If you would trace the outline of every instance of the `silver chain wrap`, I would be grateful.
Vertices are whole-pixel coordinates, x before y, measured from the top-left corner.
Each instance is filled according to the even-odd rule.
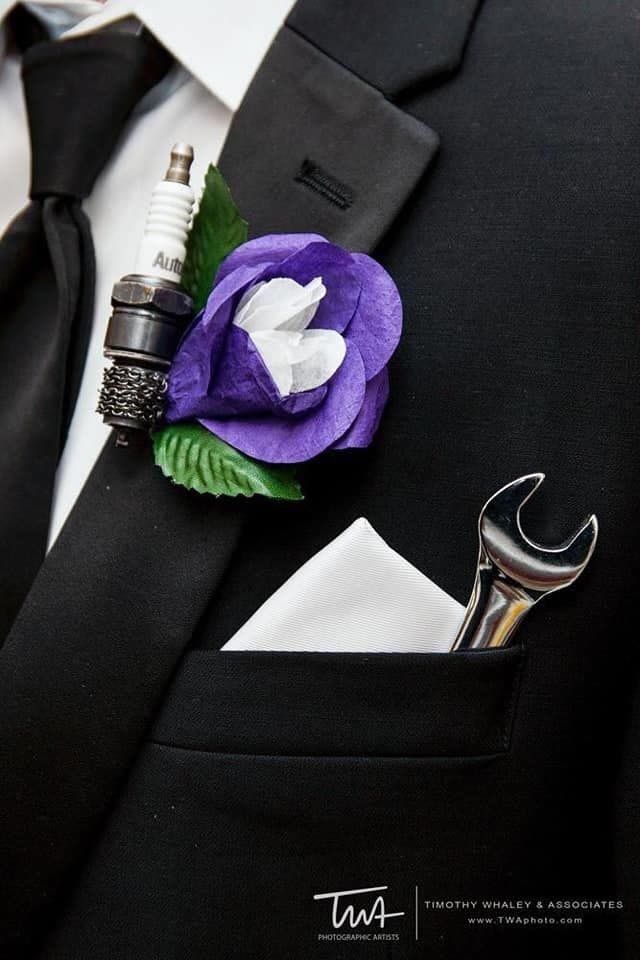
[[[142,367],[115,363],[104,369],[103,382],[99,397],[97,412],[107,418],[124,419],[138,422],[140,426],[152,429],[162,416],[167,385],[167,378],[164,373]]]

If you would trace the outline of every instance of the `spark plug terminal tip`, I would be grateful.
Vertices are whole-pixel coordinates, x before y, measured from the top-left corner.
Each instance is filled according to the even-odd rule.
[[[190,176],[190,169],[193,161],[194,155],[193,147],[189,144],[182,142],[178,142],[173,145],[170,156],[170,163],[164,178],[165,181],[181,183],[187,185],[189,184]]]

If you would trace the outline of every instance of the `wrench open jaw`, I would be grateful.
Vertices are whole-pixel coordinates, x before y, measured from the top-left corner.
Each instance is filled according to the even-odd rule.
[[[544,547],[530,540],[523,532],[520,517],[521,508],[544,480],[544,473],[534,473],[520,478],[506,485],[490,498],[481,511],[478,524],[480,546],[476,578],[465,616],[451,650],[480,649],[505,646],[511,640],[514,630],[528,610],[543,597],[572,584],[587,566],[595,548],[598,532],[597,518],[593,514],[574,535],[557,547]]]

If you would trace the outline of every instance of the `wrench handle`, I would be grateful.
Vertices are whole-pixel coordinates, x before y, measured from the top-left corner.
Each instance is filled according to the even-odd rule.
[[[478,566],[474,586],[465,616],[451,650],[484,649],[502,647],[508,645],[516,628],[535,601],[518,585],[498,574],[494,566],[490,563]]]

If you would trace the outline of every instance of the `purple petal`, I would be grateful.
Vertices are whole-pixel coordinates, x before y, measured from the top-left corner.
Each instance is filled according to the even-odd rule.
[[[230,418],[268,413],[278,416],[298,417],[324,400],[328,388],[325,384],[313,390],[282,397],[257,349],[246,331],[232,325],[225,341],[224,354],[219,363],[207,395],[198,400],[190,412],[190,417],[204,418],[217,417]]]
[[[304,286],[316,277],[322,277],[327,293],[320,302],[310,328],[332,329],[340,333],[344,331],[352,320],[356,311],[360,297],[360,270],[351,254],[339,247],[327,242],[312,242],[286,259],[268,269],[264,275],[269,279],[276,277],[289,277]]]
[[[374,377],[388,362],[398,344],[402,329],[402,305],[397,287],[387,272],[376,261],[364,254],[351,254],[352,258],[356,263],[359,270],[362,291],[357,310],[346,334],[348,338],[356,344],[363,358],[367,379]]]
[[[219,361],[225,351],[225,340],[230,327],[238,296],[249,286],[260,278],[263,269],[258,266],[240,268],[214,287],[203,310],[197,316],[179,346],[170,369],[165,418],[169,423],[195,416],[198,401],[207,395],[212,377]]]
[[[276,417],[271,415],[241,419],[201,418],[202,425],[234,447],[259,460],[271,463],[294,463],[307,461],[324,451],[344,435],[356,418],[364,401],[366,383],[363,362],[356,348],[348,345],[345,360],[330,382],[325,401],[321,406],[296,419]]]
[[[224,353],[217,366],[216,373],[211,382],[208,393],[191,413],[190,417],[228,417],[254,415],[273,411],[281,399],[278,390],[247,332],[231,324],[224,346]]]
[[[280,398],[278,405],[278,413],[283,416],[298,417],[317,407],[325,398],[329,389],[329,385],[332,381],[332,379],[314,388]]]
[[[389,383],[388,370],[386,366],[367,383],[364,401],[361,409],[355,421],[343,436],[333,444],[333,449],[363,448],[369,446],[378,428],[380,420],[389,396]]]
[[[266,235],[246,242],[235,249],[222,261],[216,276],[216,284],[239,266],[254,266],[260,264],[264,265],[278,263],[301,250],[310,243],[327,242],[322,236],[314,234],[298,233],[294,234],[280,234]]]

